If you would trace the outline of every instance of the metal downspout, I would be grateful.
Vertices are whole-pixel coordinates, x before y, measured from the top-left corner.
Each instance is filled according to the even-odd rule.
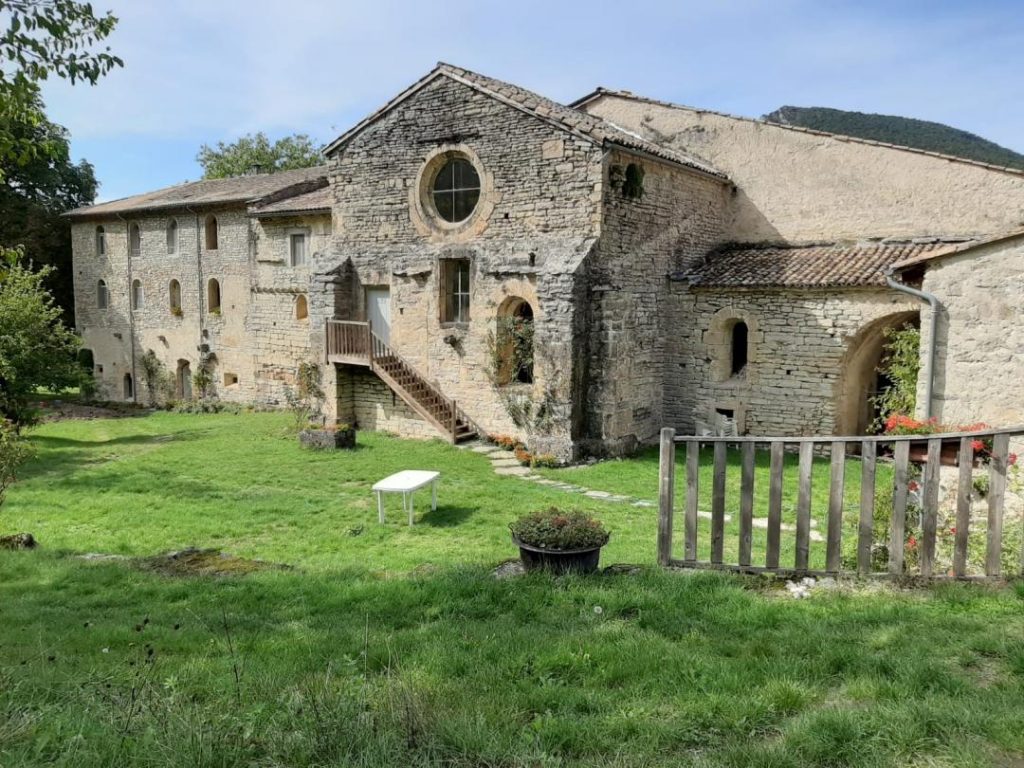
[[[894,290],[910,295],[928,304],[930,309],[929,330],[929,345],[925,361],[926,372],[925,376],[924,419],[930,419],[933,414],[933,395],[935,364],[937,341],[937,327],[939,303],[938,298],[933,294],[909,286],[896,280],[893,276],[894,270],[888,269],[884,274],[887,285]]]

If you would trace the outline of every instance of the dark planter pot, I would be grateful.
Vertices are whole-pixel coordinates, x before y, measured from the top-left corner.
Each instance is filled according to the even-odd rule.
[[[959,466],[959,441],[955,442],[943,442],[941,447],[940,462],[941,466],[948,466],[952,467]],[[916,463],[925,463],[928,459],[928,451],[927,442],[914,442],[910,443],[909,456],[910,461]],[[981,466],[981,461],[976,455],[972,463],[975,468]]]
[[[356,429],[349,427],[332,430],[310,429],[300,431],[299,436],[299,441],[302,446],[316,450],[354,449],[356,442]]]
[[[540,548],[525,543],[512,536],[512,540],[520,548],[520,559],[526,571],[543,570],[558,574],[571,572],[582,573],[591,573],[597,570],[599,562],[601,546],[596,547],[572,550],[555,550]]]

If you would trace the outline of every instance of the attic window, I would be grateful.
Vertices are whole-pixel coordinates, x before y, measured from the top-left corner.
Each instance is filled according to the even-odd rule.
[[[473,165],[465,157],[453,156],[442,165],[431,185],[431,193],[433,206],[439,217],[450,224],[465,221],[474,211],[479,200],[481,188],[479,175]]]

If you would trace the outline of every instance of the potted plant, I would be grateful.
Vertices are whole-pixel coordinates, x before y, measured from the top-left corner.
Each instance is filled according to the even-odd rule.
[[[586,513],[577,511],[564,511],[553,507],[545,511],[536,512],[520,518],[510,525],[513,542],[519,547],[521,560],[526,570],[547,570],[557,573],[573,572],[589,573],[595,571],[598,566],[601,548],[608,542],[610,535],[601,522]]]
[[[318,450],[349,449],[355,448],[356,440],[356,429],[348,424],[338,424],[336,425],[311,425],[299,432],[299,441],[302,446]]]

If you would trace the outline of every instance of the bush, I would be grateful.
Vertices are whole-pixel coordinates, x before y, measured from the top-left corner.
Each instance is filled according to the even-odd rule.
[[[510,525],[513,536],[520,542],[540,548],[555,550],[583,549],[603,546],[609,539],[610,535],[601,522],[586,513],[577,511],[563,511],[553,507],[545,511],[537,512],[522,517]]]
[[[508,435],[491,435],[491,441],[503,449],[512,451],[516,449],[516,447],[521,445],[520,440]]]
[[[32,456],[32,447],[18,432],[16,428],[11,422],[0,420],[0,506],[5,500],[6,489],[16,480],[16,472],[18,467]]]

